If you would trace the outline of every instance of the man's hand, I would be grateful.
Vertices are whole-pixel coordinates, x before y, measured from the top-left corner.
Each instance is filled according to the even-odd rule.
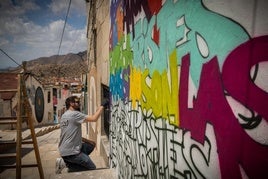
[[[109,100],[108,99],[104,99],[104,100],[101,105],[105,108],[109,108]]]

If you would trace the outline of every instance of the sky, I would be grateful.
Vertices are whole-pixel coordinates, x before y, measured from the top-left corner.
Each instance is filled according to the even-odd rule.
[[[71,53],[78,53],[87,49],[86,26],[87,17],[86,14],[86,4],[85,0],[71,0],[71,3],[65,27],[64,26],[70,0],[0,0],[0,69],[11,67],[16,67],[24,61],[32,60],[41,57],[48,57],[54,55],[59,55]],[[62,43],[61,41],[62,33],[63,33]],[[13,59],[12,61],[9,57]]]

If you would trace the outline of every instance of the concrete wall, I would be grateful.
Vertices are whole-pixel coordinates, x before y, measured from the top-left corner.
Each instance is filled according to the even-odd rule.
[[[14,115],[14,112],[12,110],[13,108],[11,107],[13,100],[14,99],[8,100],[4,100],[0,98],[0,117],[5,117],[9,116],[7,117]],[[12,129],[17,125],[11,124],[1,124],[0,126],[0,130],[7,130]]]
[[[4,100],[0,98],[0,117],[12,116],[11,100]]]
[[[93,114],[101,104],[102,98],[101,91],[101,84],[108,86],[109,82],[109,49],[110,15],[110,5],[109,1],[97,0],[95,1],[91,1],[87,3],[88,17],[88,51],[89,69],[89,73],[87,78],[88,90],[88,113]],[[102,116],[97,122],[93,122],[88,124],[84,124],[85,132],[84,137],[88,138],[95,141],[97,146],[96,149],[97,153],[100,154],[100,150],[102,129],[103,121]]]
[[[167,0],[139,0],[135,1],[127,0],[111,1],[110,8],[110,85],[112,103],[110,139],[111,149],[111,167],[116,167],[119,178],[248,178],[268,178],[267,168],[268,164],[268,109],[268,71],[268,22],[267,18],[268,1],[264,0],[255,1],[251,0],[179,0],[175,1]]]
[[[61,116],[65,110],[65,99],[71,95],[69,90],[68,89],[64,89],[60,87],[54,87],[57,91],[57,95],[56,104],[53,105],[53,86],[47,87],[44,88],[34,77],[30,76],[28,76],[25,82],[28,95],[30,104],[32,109],[32,113],[34,118],[34,123],[36,126],[40,125],[44,125],[56,123],[59,121]],[[41,88],[43,95],[43,105],[44,109],[43,116],[41,121],[38,121],[36,117],[35,107],[36,95],[36,89]],[[55,114],[53,107],[56,106],[56,109]],[[55,116],[57,117],[55,121]],[[50,101],[47,99],[50,98]],[[47,96],[50,95],[50,97]]]
[[[34,77],[30,76],[28,76],[25,82],[27,92],[34,120],[34,125],[39,126],[37,125],[42,125],[46,124],[53,123],[53,118],[51,118],[51,115],[53,115],[53,106],[52,101],[53,103],[52,97],[50,103],[48,103],[47,98],[47,90],[44,90],[43,86],[41,85],[39,81],[37,81]],[[43,96],[43,116],[40,122],[36,119],[35,107],[36,95],[36,90],[39,88],[41,88]],[[40,100],[40,106],[42,106],[42,102]],[[40,108],[40,113],[42,113],[42,111]],[[42,115],[40,114],[39,114],[40,116]]]

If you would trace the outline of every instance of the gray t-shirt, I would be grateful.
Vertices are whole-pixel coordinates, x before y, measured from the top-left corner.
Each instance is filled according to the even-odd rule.
[[[84,121],[87,115],[82,113],[78,111],[67,110],[62,116],[61,118],[60,125],[61,130],[60,139],[59,146],[58,144],[60,154],[61,156],[65,156],[74,155],[80,153],[80,152],[82,145],[82,132],[81,125]]]

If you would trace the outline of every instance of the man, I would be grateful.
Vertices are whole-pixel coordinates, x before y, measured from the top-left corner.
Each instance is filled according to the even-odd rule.
[[[95,143],[86,142],[82,142],[82,133],[81,124],[84,122],[96,122],[100,116],[105,107],[109,106],[109,102],[107,101],[101,105],[93,115],[87,115],[80,112],[80,107],[79,98],[75,96],[72,96],[67,98],[65,102],[67,110],[62,116],[60,123],[61,135],[60,133],[59,151],[62,158],[58,158],[56,161],[56,174],[60,173],[65,166],[65,163],[68,168],[69,172],[76,171],[91,170],[96,169],[95,165],[88,155],[94,150]]]

